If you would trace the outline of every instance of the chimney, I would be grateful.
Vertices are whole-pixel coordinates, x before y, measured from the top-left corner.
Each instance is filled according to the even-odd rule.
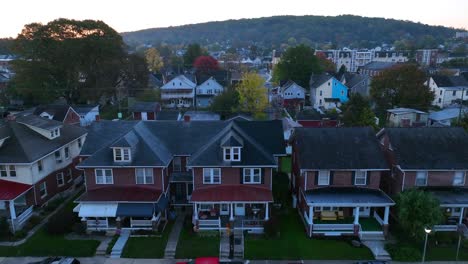
[[[184,122],[190,122],[190,118],[191,119],[189,115],[184,115]]]
[[[100,115],[96,115],[95,117],[95,121],[98,122],[100,121]]]

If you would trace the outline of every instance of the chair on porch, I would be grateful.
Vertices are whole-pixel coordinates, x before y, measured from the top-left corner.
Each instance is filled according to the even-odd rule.
[[[335,212],[336,211],[322,211],[321,214],[321,220],[324,221],[333,221],[337,220],[337,216]]]
[[[338,210],[340,211],[337,211],[337,215],[339,220],[343,220],[344,218],[344,214],[342,210]]]

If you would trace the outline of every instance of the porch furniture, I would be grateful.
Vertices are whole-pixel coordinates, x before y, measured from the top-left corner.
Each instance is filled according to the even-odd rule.
[[[206,219],[209,217],[205,214],[203,214],[198,218],[202,219]]]
[[[332,221],[337,220],[337,216],[335,212],[333,211],[322,211],[321,214],[321,220],[330,221]]]
[[[343,211],[339,211],[337,212],[338,218],[338,219],[343,220],[344,218],[344,216]]]

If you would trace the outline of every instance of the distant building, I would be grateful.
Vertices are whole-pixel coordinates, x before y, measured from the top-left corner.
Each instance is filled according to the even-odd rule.
[[[363,96],[369,96],[370,88],[370,78],[369,76],[351,73],[345,73],[340,77],[340,81],[346,86],[347,86],[349,90],[349,94],[356,93],[360,94]]]
[[[461,109],[458,107],[454,108],[448,108],[435,112],[430,113],[428,119],[428,126],[451,126],[453,121],[454,122],[460,117],[468,114],[468,108],[464,107]]]
[[[156,120],[157,113],[161,111],[161,107],[159,103],[155,102],[142,102],[138,101],[129,107],[129,112],[132,112],[132,116],[134,120]]]
[[[161,98],[163,105],[169,108],[187,108],[192,106],[194,102],[194,95],[195,91],[196,83],[191,80],[183,75],[179,75],[165,83],[161,88]]]
[[[283,104],[284,107],[302,108],[304,106],[305,100],[306,91],[304,88],[297,84],[293,81],[288,81],[279,88],[279,96],[281,97]]]
[[[205,108],[210,106],[212,102],[214,97],[223,93],[224,89],[224,87],[220,84],[212,77],[211,77],[205,81],[201,84],[196,87],[196,105],[199,107]]]
[[[410,52],[406,51],[376,51],[373,58],[373,61],[386,62],[403,63],[408,61],[409,60]]]
[[[425,66],[435,66],[437,62],[438,54],[438,50],[436,49],[421,49],[416,51],[416,60],[420,65]]]
[[[395,66],[397,64],[393,62],[383,62],[377,61],[375,62],[371,62],[363,66],[359,67],[359,74],[371,77],[379,76],[383,71],[391,68]]]
[[[314,109],[306,109],[296,114],[296,122],[299,124],[304,127],[337,127],[339,126],[339,122],[336,117],[332,117],[325,114],[323,114]]]
[[[221,119],[219,114],[217,114],[212,112],[204,111],[188,111],[183,115],[182,120],[187,121],[217,121]]]
[[[99,119],[100,112],[99,109],[99,105],[74,105],[73,108],[78,114],[80,117],[80,125],[83,126],[87,126],[89,125],[93,122]]]
[[[406,108],[396,108],[392,109],[387,109],[387,126],[392,127],[417,127],[426,126],[429,114],[425,112],[414,109]]]
[[[468,82],[464,76],[454,76],[434,75],[429,80],[429,88],[434,94],[434,101],[431,103],[442,108],[459,103],[460,103],[463,98],[464,101],[468,100]]]
[[[456,38],[468,38],[468,32],[466,31],[464,32],[456,32]]]
[[[339,107],[344,103],[348,101],[348,88],[333,76],[326,73],[316,76],[312,74],[310,81],[310,95],[311,105],[315,108],[331,109]]]
[[[48,105],[41,105],[36,107],[32,113],[32,114],[48,119],[68,124],[80,124],[80,115],[70,106],[66,104],[50,104]]]

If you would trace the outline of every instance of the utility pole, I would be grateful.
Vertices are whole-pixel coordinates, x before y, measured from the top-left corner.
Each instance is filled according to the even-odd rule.
[[[459,113],[458,120],[458,124],[459,124],[461,119],[463,106],[464,95],[465,93],[465,88],[463,88],[462,91],[462,95],[460,104]]]

